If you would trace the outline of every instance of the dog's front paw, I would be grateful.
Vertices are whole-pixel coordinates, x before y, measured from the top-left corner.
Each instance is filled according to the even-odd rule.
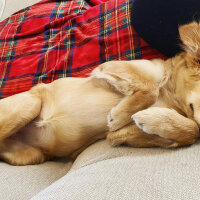
[[[128,116],[127,113],[123,112],[121,112],[115,107],[113,108],[112,108],[107,117],[108,126],[110,131],[114,131],[118,130],[126,125],[131,122],[131,116]]]
[[[115,131],[121,128],[123,125],[121,125],[120,121],[120,117],[115,114],[115,108],[112,108],[107,117],[108,125],[110,131]]]
[[[157,128],[159,124],[158,123],[152,115],[152,114],[150,110],[146,109],[147,110],[143,110],[138,112],[133,115],[132,114],[132,118],[136,125],[142,130],[143,130],[143,132],[150,134],[157,134],[158,128]]]

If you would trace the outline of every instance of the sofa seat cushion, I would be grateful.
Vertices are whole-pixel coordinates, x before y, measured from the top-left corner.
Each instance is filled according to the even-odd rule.
[[[2,162],[0,162],[0,199],[3,200],[27,200],[34,196],[43,189],[47,187],[61,177],[65,175],[66,175],[72,164],[72,162],[67,160],[56,160],[58,161],[53,161],[44,163],[39,165],[19,166],[12,166]]]
[[[86,149],[86,150],[79,155],[68,174],[37,195],[31,200],[50,200],[59,199],[82,200],[100,200],[104,199],[115,200],[119,200],[124,199],[129,200],[136,199],[160,199],[158,200],[175,199],[187,200],[190,199],[195,200],[199,199],[200,193],[200,175],[199,171],[200,155],[200,144],[196,144],[190,147],[186,148],[175,149],[169,150],[157,148],[135,148],[123,147],[113,148],[108,145],[106,141],[101,141]]]

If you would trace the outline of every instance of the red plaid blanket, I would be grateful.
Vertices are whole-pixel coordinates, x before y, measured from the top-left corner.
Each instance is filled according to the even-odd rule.
[[[104,2],[105,0],[43,0],[38,3],[30,7],[23,9],[0,23],[0,99],[14,94],[25,91],[34,85],[40,82],[48,83],[56,79],[64,77],[86,77],[97,66],[101,63],[111,60],[127,60],[144,58],[150,59],[164,56],[153,49],[138,36],[131,25],[130,18],[130,10],[133,0],[111,0]]]

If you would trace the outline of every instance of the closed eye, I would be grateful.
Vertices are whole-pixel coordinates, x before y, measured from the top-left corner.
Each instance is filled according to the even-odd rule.
[[[195,62],[199,64],[200,64],[200,59],[195,59]]]
[[[189,105],[191,109],[193,113],[194,111],[193,104],[189,104]]]

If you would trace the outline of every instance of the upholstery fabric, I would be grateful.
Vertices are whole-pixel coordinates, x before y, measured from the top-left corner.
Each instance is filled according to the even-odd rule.
[[[81,200],[136,200],[173,200],[177,199],[182,200],[198,200],[200,195],[200,191],[199,187],[200,181],[199,165],[200,161],[200,144],[196,144],[190,147],[171,150],[167,149],[153,148],[137,148],[121,147],[113,148],[108,145],[106,141],[101,141],[92,145],[79,155],[68,174],[31,199],[32,200],[53,200],[58,199]]]
[[[3,200],[27,200],[34,196],[35,195],[43,189],[44,189],[63,176],[67,174],[68,170],[70,169],[72,165],[72,161],[66,160],[62,159],[64,160],[50,161],[39,165],[19,166],[12,166],[5,163],[0,162],[0,199]]]
[[[3,14],[3,12],[5,8],[5,0],[0,0],[0,20]]]
[[[1,15],[0,20],[3,20],[10,16],[12,14],[33,4],[38,2],[40,0],[2,0],[0,1],[5,1],[5,6],[2,16]]]

